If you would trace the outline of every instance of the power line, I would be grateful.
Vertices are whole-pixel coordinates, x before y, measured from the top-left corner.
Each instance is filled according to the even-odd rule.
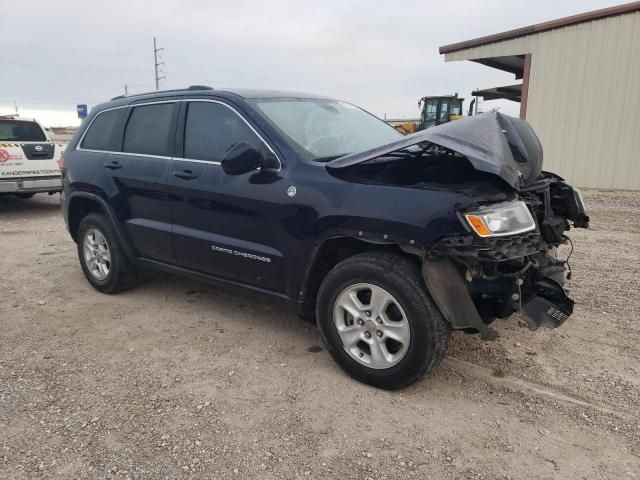
[[[121,89],[122,84],[97,83],[93,82],[75,82],[53,81],[49,80],[49,81],[22,80],[14,80],[0,79],[0,83],[17,83],[40,84],[53,84],[72,85],[95,86],[107,86],[112,87],[116,86]],[[129,84],[138,87],[144,87],[148,86],[148,84]]]
[[[419,82],[427,82],[434,79],[445,78],[449,77],[459,79],[462,74],[464,78],[484,76],[488,76],[489,72],[479,71],[469,71],[467,72],[451,72],[433,75],[422,75],[418,77],[410,78],[398,79],[369,83],[356,83],[327,85],[323,85],[322,88],[329,89],[359,88],[383,85],[404,84]]]
[[[142,69],[114,68],[116,67],[94,67],[86,66],[68,65],[40,64],[36,63],[32,63],[10,62],[2,61],[2,65],[34,66],[36,67],[53,68],[71,69],[94,70],[119,71],[128,72],[135,72],[148,73],[148,70]]]
[[[35,49],[55,51],[70,53],[76,53],[94,55],[98,54],[101,55],[119,56],[123,57],[142,58],[147,58],[146,56],[134,54],[127,54],[121,53],[91,50],[68,49],[53,47],[49,47],[29,45],[9,44],[0,43],[0,47],[15,48]]]
[[[234,75],[239,75],[259,80],[261,80],[270,78],[273,79],[277,77],[270,77],[258,76],[243,72],[221,68],[214,66],[209,66],[172,58],[167,57],[166,59],[171,62],[181,64],[187,65],[202,69],[209,72],[217,71],[220,72],[225,72]]]
[[[416,58],[399,62],[372,64],[359,66],[347,67],[340,67],[336,70],[318,73],[313,75],[315,77],[330,77],[342,75],[346,72],[377,69],[381,69],[386,71],[390,68],[394,67],[424,63],[426,69],[426,62],[430,59],[426,58]]]
[[[21,105],[67,105],[74,106],[79,103],[76,101],[61,102],[45,101],[21,101],[10,99],[0,99],[0,104],[12,104],[17,103]],[[102,99],[100,100],[91,100],[85,101],[85,103],[92,104],[96,104],[104,102],[109,99]]]

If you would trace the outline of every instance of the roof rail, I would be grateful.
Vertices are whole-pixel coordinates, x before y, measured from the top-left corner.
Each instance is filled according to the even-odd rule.
[[[119,95],[115,97],[111,98],[111,101],[117,100],[125,98],[134,97],[156,93],[166,93],[179,92],[199,90],[214,90],[213,87],[208,86],[204,85],[192,85],[186,88],[177,89],[165,90],[154,92],[145,92],[137,94],[129,95]]]

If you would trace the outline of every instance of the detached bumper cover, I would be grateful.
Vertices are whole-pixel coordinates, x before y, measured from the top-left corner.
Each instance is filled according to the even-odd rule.
[[[536,330],[541,326],[549,328],[556,328],[563,324],[569,316],[573,313],[574,301],[569,297],[564,289],[560,284],[553,280],[545,277],[537,281],[532,288],[534,295],[525,301],[522,306],[522,310],[527,320],[528,324],[530,330]]]
[[[51,178],[39,179],[35,178],[31,179],[0,180],[0,193],[27,193],[50,192],[60,192],[62,189],[62,180],[59,176],[58,178]]]

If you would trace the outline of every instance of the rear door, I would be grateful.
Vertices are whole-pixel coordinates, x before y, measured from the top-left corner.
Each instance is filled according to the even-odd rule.
[[[139,257],[170,263],[175,261],[171,237],[171,221],[167,183],[167,175],[174,146],[175,128],[179,103],[178,99],[137,104],[127,108],[125,125],[122,137],[122,147],[120,152],[107,152],[102,165],[111,172],[117,184],[117,197],[112,200],[120,209],[118,215],[122,220],[133,247]]]
[[[178,152],[183,152],[182,159],[178,155],[173,159],[168,180],[174,226],[173,235],[177,263],[181,266],[208,274],[274,291],[283,291],[283,258],[281,242],[290,237],[283,227],[283,217],[290,215],[283,179],[284,171],[270,172],[257,170],[251,173],[235,176],[226,175],[219,163],[229,149],[238,142],[246,142],[268,155],[275,155],[272,149],[236,108],[224,102],[209,100],[184,100],[178,128]]]

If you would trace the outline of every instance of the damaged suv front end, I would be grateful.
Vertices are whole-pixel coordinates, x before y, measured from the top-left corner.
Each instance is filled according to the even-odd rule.
[[[469,234],[441,238],[429,252],[423,264],[425,279],[436,302],[455,328],[474,329],[485,335],[492,335],[486,326],[496,318],[505,318],[521,309],[532,331],[541,326],[552,328],[560,326],[573,312],[573,302],[564,289],[565,280],[570,276],[569,258],[559,258],[557,254],[559,245],[572,244],[566,233],[570,226],[587,227],[588,222],[579,192],[555,176],[543,174],[542,178],[517,194],[517,200],[480,205],[477,209],[461,213],[461,219],[469,229]]]
[[[571,227],[588,228],[589,222],[580,193],[558,176],[542,170],[542,146],[527,122],[494,111],[426,130],[373,150],[343,157],[330,163],[328,169],[346,172],[358,165],[373,164],[383,165],[387,161],[421,162],[432,165],[431,176],[427,175],[423,188],[457,191],[472,200],[456,213],[465,231],[443,236],[419,252],[423,259],[422,268],[424,280],[435,302],[452,328],[481,333],[484,338],[494,334],[488,325],[497,318],[505,318],[521,310],[532,331],[541,326],[552,328],[560,326],[573,312],[573,301],[563,286],[571,274],[568,258],[558,257],[558,250],[561,245],[573,246],[566,233]],[[397,175],[386,173],[381,168],[370,177],[387,183]]]

